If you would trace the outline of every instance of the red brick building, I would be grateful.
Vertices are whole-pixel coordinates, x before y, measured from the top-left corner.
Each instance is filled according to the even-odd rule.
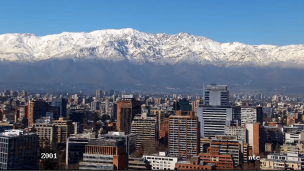
[[[219,154],[219,151],[215,150],[210,150],[209,153],[201,153],[199,154],[200,160],[202,160],[207,163],[215,164],[216,170],[226,170],[233,169],[233,160],[231,155],[227,154]]]
[[[207,163],[201,160],[200,157],[196,156],[197,157],[193,157],[189,160],[191,161],[180,161],[175,164],[175,169],[178,170],[216,170],[216,165],[211,163]]]
[[[128,156],[126,152],[126,147],[124,141],[110,140],[98,139],[96,140],[90,140],[86,146],[85,147],[85,152],[83,155],[83,162],[80,162],[79,167],[82,170],[92,170],[88,168],[94,168],[94,170],[98,169],[99,170],[124,170],[128,169]]]

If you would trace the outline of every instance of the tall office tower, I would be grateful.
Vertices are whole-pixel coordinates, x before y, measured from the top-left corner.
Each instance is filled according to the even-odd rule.
[[[128,168],[128,156],[126,152],[126,147],[124,141],[110,140],[100,139],[96,139],[98,140],[89,140],[89,141],[85,148],[85,152],[83,155],[83,160],[79,165],[79,169],[82,170],[127,170]]]
[[[237,121],[236,120],[240,123],[241,123],[241,106],[233,106],[232,108],[233,112],[232,110],[233,116],[233,120]]]
[[[35,120],[40,118],[46,116],[46,112],[48,112],[49,105],[48,104],[48,103],[41,101],[29,101],[28,104],[28,124],[29,126],[33,124]]]
[[[96,99],[100,99],[102,96],[102,90],[98,89],[97,91],[96,89]]]
[[[38,136],[34,133],[27,133],[23,130],[19,130],[15,129],[13,130],[7,130],[3,133],[0,134],[0,154],[1,152],[0,159],[0,169],[3,170],[38,170],[38,160],[40,159],[39,146],[39,141]]]
[[[233,119],[233,109],[229,104],[229,93],[227,89],[227,85],[220,85],[212,84],[206,86],[205,94],[204,99],[204,105],[199,105],[199,107],[197,107],[197,111],[196,113],[199,119],[200,123],[200,136],[203,137],[209,137],[213,138],[217,135],[224,135],[225,127],[225,126],[229,126],[230,123]]]
[[[256,107],[257,117],[257,122],[260,122],[258,123],[263,124],[263,107],[262,106],[258,106]]]
[[[210,105],[212,106],[217,105],[215,106],[224,105],[229,105],[229,91],[227,89],[227,85],[222,85],[210,84],[212,85],[207,85],[206,87],[204,99],[204,104],[206,105]]]
[[[96,139],[95,134],[75,134],[68,138],[66,144],[66,166],[68,166],[68,167],[76,164],[82,160],[83,159],[83,155],[85,152],[85,147],[90,139]]]
[[[191,111],[177,111],[176,115],[171,115],[169,118],[169,134],[168,136],[169,156],[174,157],[181,157],[184,159],[189,159],[193,156],[194,156],[198,155],[199,151],[199,144],[200,140],[199,135],[199,127],[198,118],[194,116],[193,112]]]
[[[47,111],[46,115],[50,113],[52,113],[53,118],[54,120],[58,120],[60,116],[60,110],[61,110],[60,106],[49,106],[48,113]]]
[[[225,133],[225,126],[229,126],[232,120],[233,115],[232,112],[232,107],[230,106],[214,106],[204,105],[200,105],[197,109],[197,115],[199,119],[200,123],[200,136],[203,137],[208,137],[213,138],[217,135],[224,135]]]
[[[109,98],[106,98],[105,107],[105,113],[108,114],[109,112]]]
[[[72,133],[73,135],[74,131],[74,125],[73,125],[71,120],[64,120],[64,118],[60,117],[59,120],[53,120],[53,124],[56,126],[57,130],[58,137],[57,140],[58,143],[66,143],[67,138],[69,138]]]
[[[153,141],[158,140],[158,125],[157,121],[158,121],[156,117],[148,117],[147,114],[144,113],[140,116],[135,116],[132,122],[131,127],[131,134],[137,134],[136,145],[137,148],[141,148],[142,145],[146,145],[143,143],[151,142],[155,142]],[[146,150],[148,149],[143,149]]]
[[[67,115],[66,116],[67,112],[67,100],[63,98],[59,98],[57,99],[53,99],[51,105],[52,106],[59,106],[60,108],[60,117],[66,117]]]
[[[44,146],[49,146],[51,148],[53,147],[51,146],[57,142],[54,142],[57,135],[57,131],[55,125],[50,123],[35,123],[37,124],[33,124],[33,128],[34,126],[36,130],[36,134],[38,135],[39,139],[39,146],[42,148],[46,147]]]
[[[113,103],[112,108],[112,112],[113,110],[111,117],[111,119],[114,120],[112,121],[117,120],[117,104],[115,103]]]
[[[247,125],[246,123],[247,135],[247,141],[250,146],[252,146],[252,154],[256,156],[259,156],[260,152],[260,140],[261,142],[260,136],[261,138],[260,131],[260,123],[248,123]]]
[[[184,99],[180,99],[178,102],[174,102],[173,106],[173,110],[178,111],[192,111],[192,107],[189,102],[186,98],[182,98]]]
[[[112,139],[120,141],[124,141],[126,146],[126,151],[129,155],[133,153],[136,149],[136,140],[137,135],[132,133],[127,135],[123,132],[118,132],[110,131],[106,134],[103,134],[99,135],[99,138],[102,139]]]
[[[141,107],[140,102],[135,100],[132,95],[123,95],[121,101],[117,102],[117,124],[116,122],[117,130],[120,132],[124,132],[127,134],[129,134],[131,130],[131,124],[133,119],[136,114],[140,114],[141,112]]]
[[[111,89],[109,92],[109,96],[113,96],[115,91]]]
[[[241,124],[254,123],[259,122],[261,125],[263,122],[263,110],[261,106],[257,106],[259,107],[241,107]]]
[[[71,120],[73,122],[77,122],[81,124],[83,124],[83,120],[85,116],[86,110],[84,109],[70,109],[69,112],[69,120]]]
[[[230,154],[232,157],[234,166],[236,167],[240,165],[242,160],[243,160],[242,155],[241,155],[243,151],[243,140],[237,139],[237,137],[235,136],[217,135],[215,138],[210,140],[210,146],[207,151],[209,152],[214,151],[218,151],[220,155],[221,154]]]

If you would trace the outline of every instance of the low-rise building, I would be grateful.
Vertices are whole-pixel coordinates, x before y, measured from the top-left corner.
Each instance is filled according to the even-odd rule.
[[[219,151],[213,150],[206,153],[201,153],[199,154],[200,160],[205,162],[208,163],[215,164],[216,170],[227,170],[232,169],[234,168],[232,155],[230,154],[220,154]]]
[[[194,156],[189,160],[191,161],[178,161],[175,165],[175,170],[216,170],[216,165],[212,163],[207,163],[202,160],[201,160],[199,156]]]
[[[287,152],[298,151],[299,153],[303,153],[304,155],[304,144],[298,143],[299,144],[291,143],[287,143],[289,144],[284,144],[280,146],[280,152],[287,153]]]
[[[299,152],[287,152],[289,153],[271,154],[267,155],[267,158],[262,158],[260,161],[260,169],[263,170],[303,170],[304,168],[304,157],[303,155],[298,153]]]
[[[149,162],[143,158],[129,158],[128,169],[129,170],[151,170],[151,166]]]
[[[285,143],[297,143],[304,142],[304,131],[294,131],[296,132],[291,132],[285,133]]]
[[[159,152],[159,154],[151,155],[144,155],[143,158],[150,162],[151,166],[152,166],[152,170],[174,170],[175,166],[175,163],[180,159],[177,157],[170,157],[165,153],[167,152]]]
[[[242,160],[241,155],[243,151],[243,140],[238,140],[236,136],[227,136],[221,135],[223,136],[218,135],[217,134],[216,139],[211,139],[210,143],[210,147],[206,150],[209,150],[206,152],[217,151],[220,153],[218,154],[231,154],[234,162],[233,162],[236,167],[240,165]]]
[[[121,140],[125,142],[126,147],[126,151],[129,155],[133,153],[136,149],[137,135],[135,134],[125,134],[125,132],[119,132],[111,131],[106,134],[100,134],[99,137],[101,139],[110,139]]]
[[[76,164],[82,160],[83,159],[83,155],[85,152],[85,147],[90,139],[96,139],[95,134],[91,133],[84,133],[82,134],[71,134],[71,137],[68,138],[66,144],[66,166],[69,167]]]
[[[82,170],[124,170],[128,169],[128,156],[126,152],[126,148],[125,143],[124,141],[110,140],[99,139],[95,140],[89,140],[88,144],[85,147],[85,152],[83,155],[83,161],[79,163],[79,169]]]

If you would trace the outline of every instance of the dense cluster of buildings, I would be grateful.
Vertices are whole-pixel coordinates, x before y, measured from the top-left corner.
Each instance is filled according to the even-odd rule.
[[[303,101],[297,98],[279,95],[269,96],[259,93],[254,95],[230,94],[227,85],[207,85],[202,96],[180,95],[176,94],[170,95],[146,95],[138,94],[128,95],[124,92],[96,90],[96,95],[75,94],[71,95],[29,94],[24,91],[19,92],[7,90],[0,94],[0,169],[55,169],[50,167],[89,170],[216,170],[243,169],[280,170],[304,170],[304,124]],[[51,165],[45,162],[55,162]]]

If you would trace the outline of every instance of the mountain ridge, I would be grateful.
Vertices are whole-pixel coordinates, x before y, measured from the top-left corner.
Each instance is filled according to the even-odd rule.
[[[193,35],[186,33],[180,33],[173,35],[162,33],[155,34],[140,32],[130,28],[117,30],[113,29],[92,31],[88,33],[84,32],[66,32],[43,36],[39,36],[29,33],[9,33],[0,35],[0,61],[29,62],[34,62],[51,59],[68,59],[81,60],[96,59],[116,61],[129,61],[136,64],[150,63],[161,64],[175,64],[183,62],[198,63],[202,65],[212,65],[228,67],[245,66],[253,66],[264,67],[278,64],[282,67],[291,66],[303,67],[304,61],[304,45],[288,45],[284,46],[268,45],[247,45],[239,42],[225,43],[220,43],[206,37]]]

